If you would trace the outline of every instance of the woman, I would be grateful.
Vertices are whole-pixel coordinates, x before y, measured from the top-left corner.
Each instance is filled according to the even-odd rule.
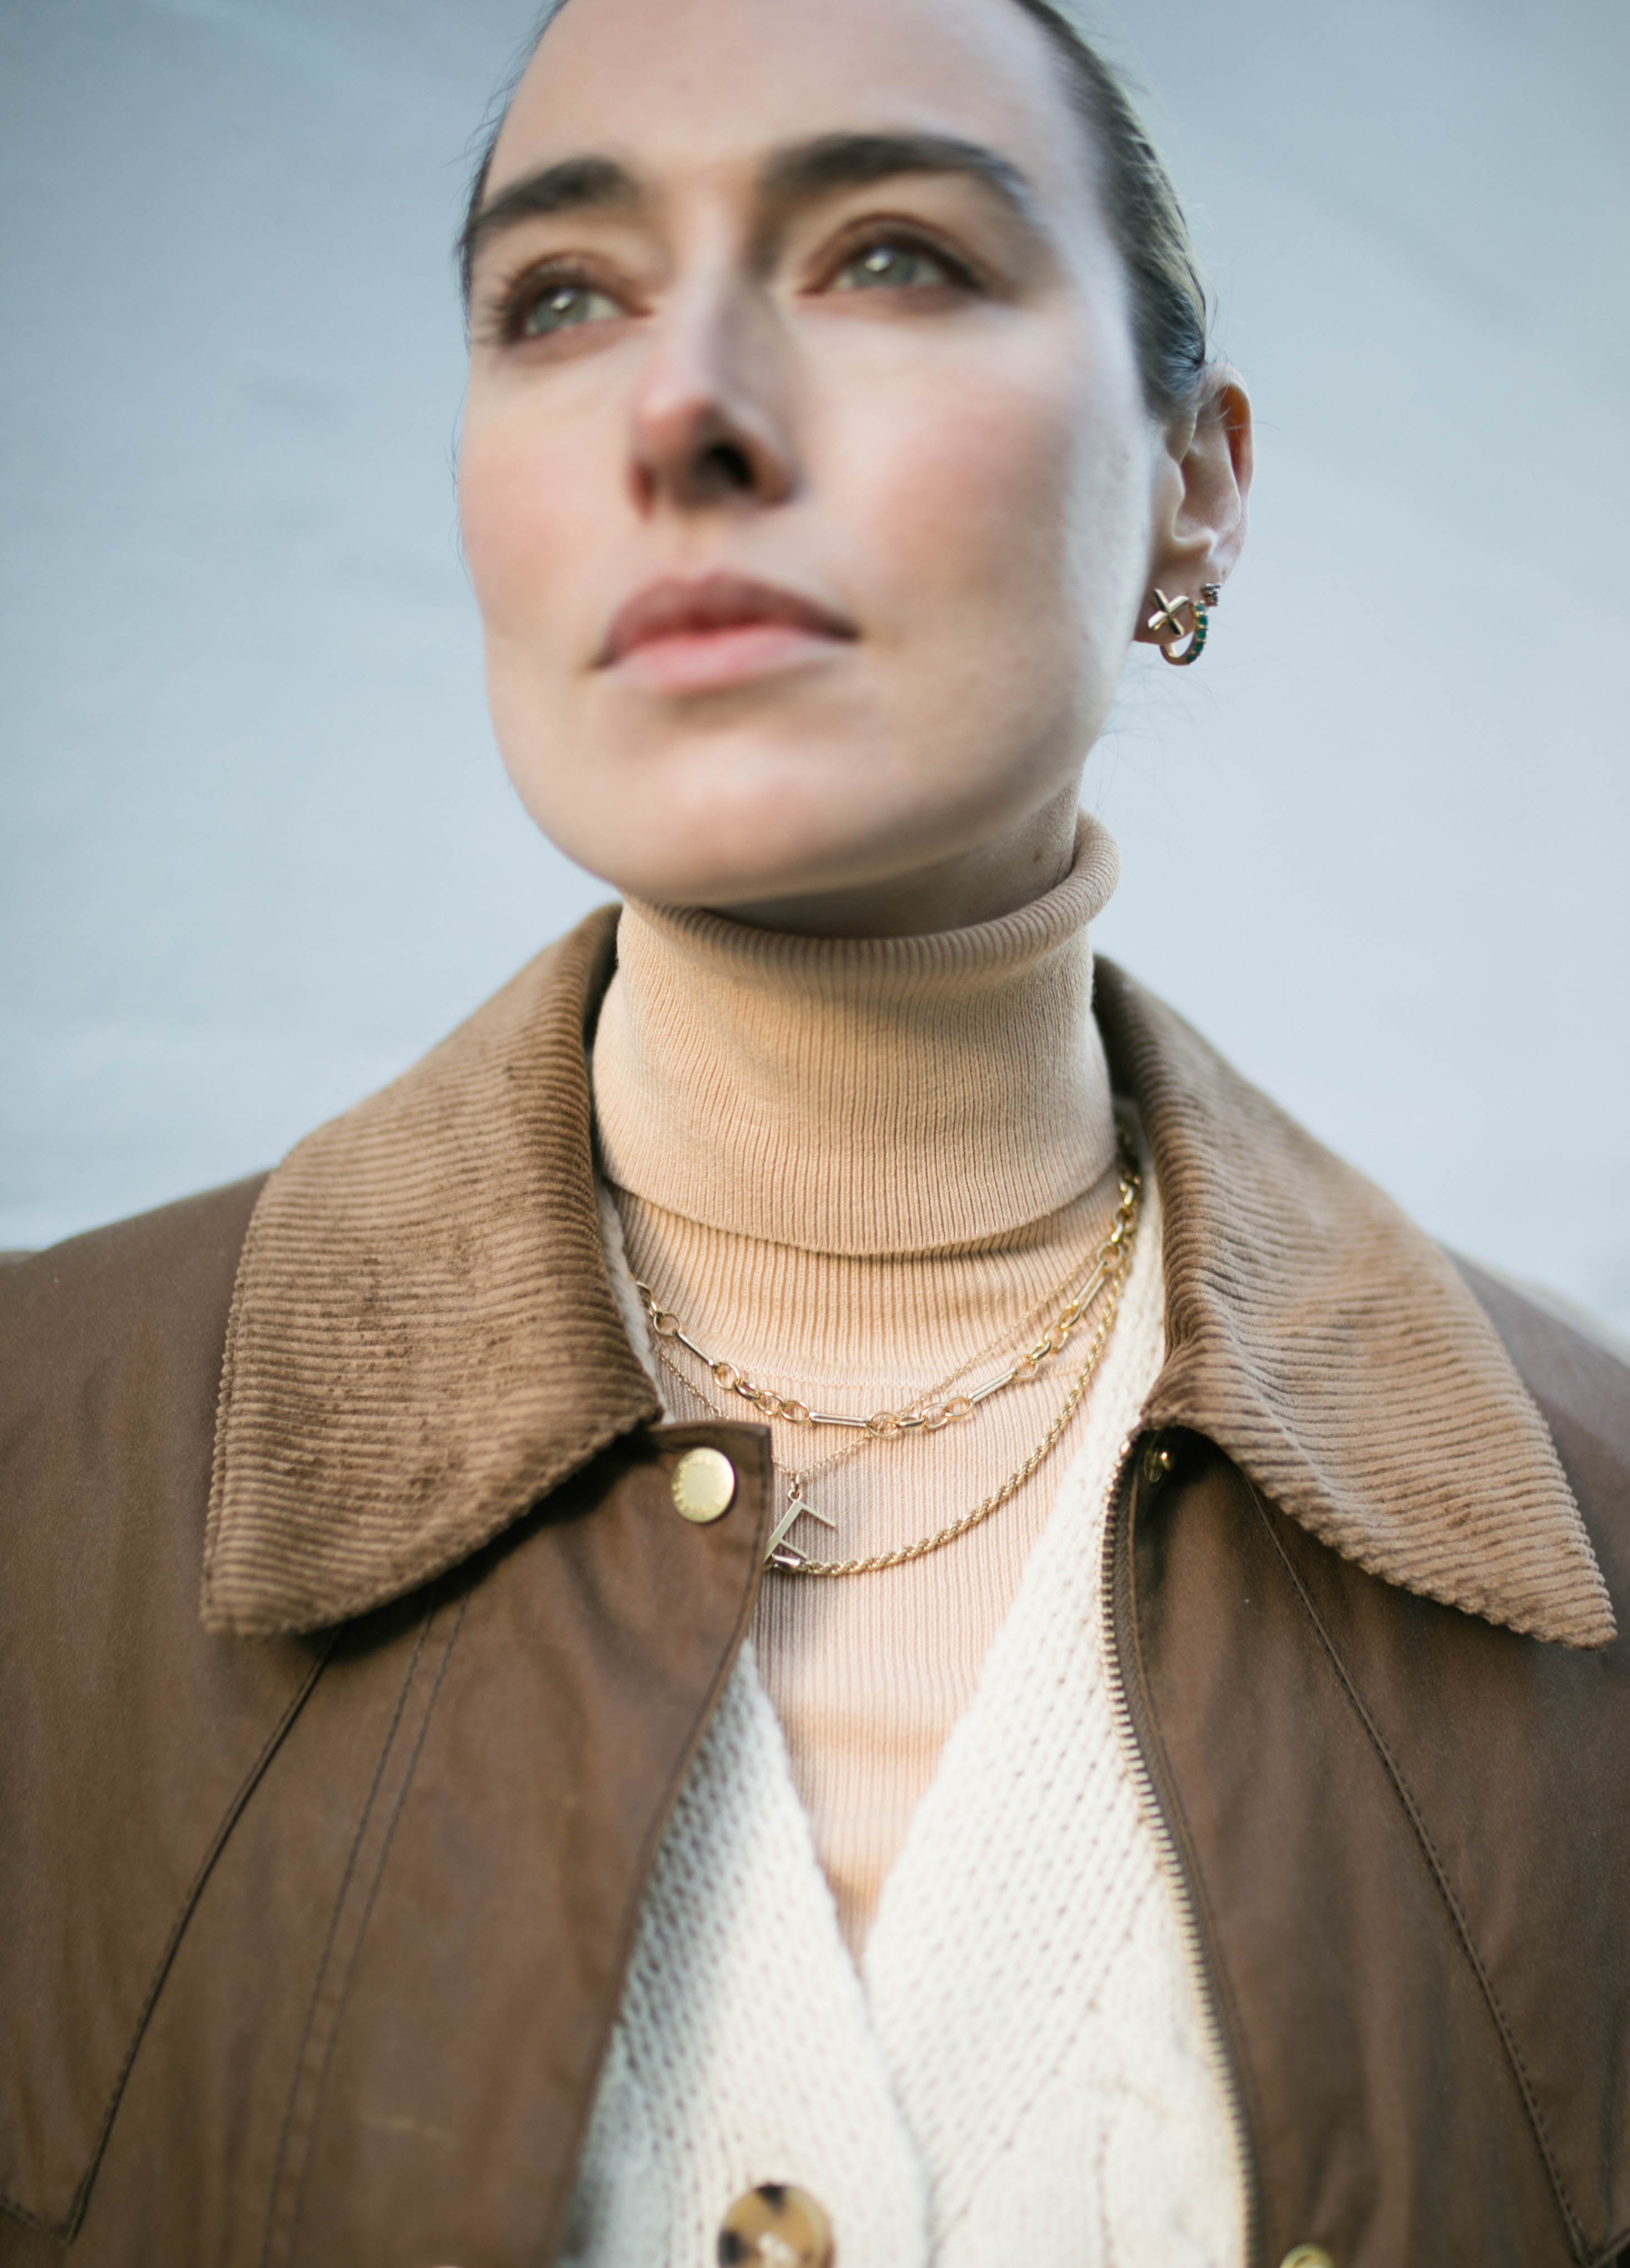
[[[6,1875],[4,2262],[805,2263],[1606,2261],[1630,2241],[1623,1768],[1630,1699],[1615,1613],[1630,1578],[1630,1379],[1610,1357],[1446,1257],[1088,944],[1116,865],[1077,789],[1133,637],[1194,662],[1243,538],[1250,420],[1238,381],[1211,361],[1179,211],[1121,93],[1065,18],[1037,0],[572,1],[535,48],[482,168],[463,243],[473,335],[461,500],[500,747],[533,816],[627,900],[560,941],[399,1084],[314,1135],[268,1178],[81,1239],[7,1271],[6,1800],[30,1862]]]

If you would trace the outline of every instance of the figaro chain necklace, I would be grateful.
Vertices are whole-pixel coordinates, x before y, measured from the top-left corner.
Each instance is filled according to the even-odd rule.
[[[1075,1414],[1110,1334],[1132,1255],[1142,1194],[1140,1173],[1126,1145],[1122,1143],[1119,1197],[1110,1231],[1094,1256],[1087,1281],[1034,1344],[1003,1371],[964,1393],[940,1401],[936,1388],[898,1409],[876,1411],[866,1417],[822,1411],[756,1383],[739,1366],[710,1355],[690,1338],[675,1314],[660,1306],[647,1284],[635,1280],[666,1367],[674,1368],[660,1342],[673,1340],[706,1366],[718,1383],[771,1417],[795,1425],[839,1425],[881,1440],[920,1429],[932,1434],[951,1423],[967,1423],[981,1403],[1014,1384],[1033,1379],[1060,1351],[1100,1293],[1106,1295],[1087,1351],[1063,1403],[1039,1444],[999,1487],[960,1519],[904,1547],[858,1558],[823,1561],[808,1557],[785,1540],[798,1517],[812,1510],[801,1495],[806,1473],[789,1476],[789,1504],[771,1535],[765,1565],[784,1573],[832,1577],[872,1573],[914,1561],[957,1540],[1009,1501],[1051,1454]]]

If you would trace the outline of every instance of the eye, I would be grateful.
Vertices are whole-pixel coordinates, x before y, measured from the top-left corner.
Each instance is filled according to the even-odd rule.
[[[608,295],[578,278],[560,277],[534,284],[516,296],[506,327],[511,336],[520,339],[545,337],[619,315],[624,311]]]
[[[831,277],[831,288],[842,291],[879,289],[901,290],[966,287],[971,279],[957,262],[925,244],[906,237],[875,238],[851,251]]]

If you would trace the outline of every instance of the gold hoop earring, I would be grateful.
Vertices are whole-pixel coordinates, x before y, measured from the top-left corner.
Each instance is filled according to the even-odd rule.
[[[1209,607],[1216,605],[1221,591],[1213,582],[1201,585],[1202,596],[1198,600],[1183,593],[1171,600],[1157,586],[1154,593],[1158,608],[1147,618],[1146,628],[1155,637],[1165,662],[1183,667],[1196,662],[1204,650],[1209,629]],[[1190,641],[1181,651],[1177,650],[1185,637]],[[1179,619],[1186,610],[1188,622]]]

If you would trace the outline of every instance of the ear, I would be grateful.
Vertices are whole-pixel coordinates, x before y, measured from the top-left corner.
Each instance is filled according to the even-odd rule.
[[[1167,430],[1165,453],[1156,471],[1147,603],[1140,604],[1134,637],[1141,643],[1159,643],[1146,626],[1156,585],[1171,599],[1197,595],[1203,582],[1224,583],[1243,549],[1253,463],[1252,422],[1249,399],[1236,372],[1227,364],[1213,364],[1198,411]]]

